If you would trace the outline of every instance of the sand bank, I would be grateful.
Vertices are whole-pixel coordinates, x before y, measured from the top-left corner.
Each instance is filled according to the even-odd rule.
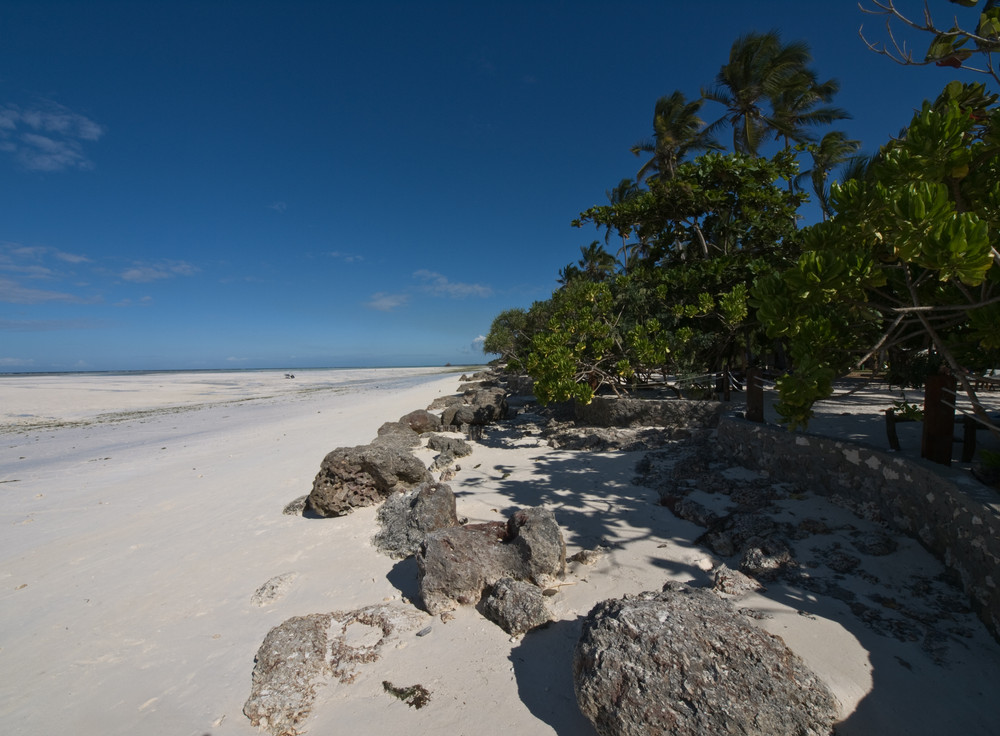
[[[380,424],[458,388],[454,374],[416,385],[386,381],[382,389],[272,393],[291,382],[277,375],[260,400],[237,392],[220,402],[204,402],[203,387],[178,388],[198,409],[175,413],[176,399],[134,418],[94,421],[109,407],[77,390],[85,407],[29,405],[17,411],[60,420],[75,416],[80,425],[0,433],[0,637],[0,709],[7,732],[17,734],[255,734],[241,710],[249,692],[254,656],[267,630],[292,616],[419,600],[414,561],[395,562],[371,548],[376,512],[368,508],[336,520],[282,516],[282,505],[308,491],[322,456],[333,447],[369,442]],[[378,661],[361,669],[352,684],[321,687],[307,730],[311,733],[500,734],[592,736],[593,730],[576,709],[569,667],[581,620],[598,600],[661,587],[667,579],[705,584],[718,559],[693,542],[703,530],[658,505],[655,491],[633,484],[639,453],[583,453],[552,450],[532,428],[490,428],[450,485],[458,497],[458,512],[472,521],[496,521],[520,506],[543,505],[555,511],[570,553],[602,546],[609,552],[593,565],[574,563],[551,604],[556,622],[515,640],[468,607],[446,622],[420,612],[422,637],[403,631]],[[842,734],[995,734],[1000,712],[994,693],[1000,677],[1000,648],[940,577],[944,568],[912,540],[899,539],[896,553],[877,557],[858,555],[850,545],[866,523],[804,490],[776,503],[782,519],[818,518],[832,530],[799,552],[803,562],[828,575],[830,552],[842,548],[861,559],[862,576],[847,572],[833,580],[874,610],[873,595],[884,601],[881,630],[860,619],[847,602],[778,582],[740,604],[762,612],[761,626],[780,635],[830,685],[843,707]],[[424,685],[431,702],[418,711],[385,694],[383,680],[399,686]],[[287,573],[289,584],[271,604],[256,606],[251,597],[264,582]],[[877,426],[844,418],[841,403],[827,412],[828,431]],[[722,467],[716,475],[736,482],[755,474]],[[724,506],[724,496],[704,493],[700,500]],[[0,380],[0,406],[6,407],[7,387]],[[141,412],[151,408],[140,401],[126,406]]]

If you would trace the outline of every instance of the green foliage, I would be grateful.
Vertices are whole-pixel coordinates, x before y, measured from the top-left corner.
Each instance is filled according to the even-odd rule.
[[[802,232],[804,251],[792,269],[757,280],[750,300],[770,336],[786,339],[795,373],[779,381],[779,412],[793,427],[807,423],[813,402],[830,394],[832,377],[840,374],[873,348],[894,349],[897,357],[932,345],[937,363],[946,362],[954,369],[988,364],[1000,357],[996,332],[999,257],[995,247],[1000,198],[996,100],[980,86],[951,83],[934,104],[924,103],[902,138],[885,146],[866,177],[830,188],[837,215]]]
[[[648,365],[661,365],[669,352],[667,338],[656,318],[630,324],[622,318],[621,300],[615,298],[614,292],[626,293],[628,277],[616,278],[617,289],[607,283],[576,280],[553,294],[547,325],[533,335],[528,352],[523,362],[524,367],[535,380],[535,394],[542,404],[573,399],[589,404],[595,392],[603,386],[615,388],[628,382],[639,372],[648,371]]]

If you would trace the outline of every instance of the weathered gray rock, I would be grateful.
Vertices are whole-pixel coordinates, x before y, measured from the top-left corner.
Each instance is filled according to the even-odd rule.
[[[308,498],[308,494],[299,497],[288,503],[283,509],[282,514],[287,515],[302,516],[306,510]]]
[[[294,572],[289,572],[271,578],[259,587],[251,597],[251,604],[258,607],[266,606],[283,597],[296,579],[298,575]]]
[[[423,434],[441,429],[441,420],[439,416],[426,410],[416,410],[407,414],[400,418],[399,423],[408,427],[418,434]]]
[[[814,736],[831,733],[838,705],[826,686],[778,638],[758,628],[710,590],[671,583],[660,593],[650,592],[597,604],[585,620],[574,658],[574,678],[578,705],[602,736],[647,736],[654,733],[681,736],[728,734],[746,736]]]
[[[421,444],[420,435],[408,425],[401,421],[397,422],[387,422],[380,426],[377,432],[378,438],[376,441],[395,443],[403,447],[416,447]]]
[[[518,552],[527,575],[520,579],[527,579],[543,587],[554,584],[565,575],[566,553],[565,543],[552,511],[541,507],[529,507],[515,511],[508,521],[508,536],[510,543]]]
[[[251,693],[242,710],[255,727],[265,729],[275,736],[296,736],[304,731],[300,727],[311,712],[317,689],[332,679],[348,685],[354,680],[361,665],[377,661],[385,644],[396,637],[399,630],[411,630],[421,623],[421,615],[412,610],[389,606],[370,606],[358,610],[293,617],[274,628],[267,634],[255,657]]]
[[[428,533],[441,529],[458,526],[455,497],[450,487],[443,483],[423,483],[414,490],[390,496],[380,508],[377,515],[380,530],[372,541],[378,549],[393,558],[402,559],[415,553]]]
[[[427,447],[433,450],[444,453],[448,453],[455,458],[464,457],[470,455],[473,451],[472,445],[460,438],[446,437],[439,435],[432,435],[428,440]]]
[[[545,597],[539,587],[530,583],[501,577],[483,600],[482,609],[484,615],[511,635],[519,635],[551,621],[551,615],[545,603]]]
[[[749,541],[740,560],[740,570],[760,580],[773,580],[788,568],[798,566],[789,547],[779,538],[770,535],[770,537],[754,538]]]
[[[376,441],[369,445],[347,448],[337,448],[326,456],[316,477],[308,501],[311,508],[321,516],[340,516],[349,513],[355,508],[376,504],[395,491],[406,490],[420,483],[432,480],[432,476],[424,464],[405,448],[391,441]]]
[[[709,527],[717,522],[719,518],[717,514],[698,502],[686,497],[679,498],[675,496],[661,493],[660,498],[661,505],[668,507],[678,518],[689,521],[703,527]]]
[[[507,412],[506,393],[505,389],[498,387],[473,390],[469,392],[468,403],[452,404],[446,407],[442,414],[442,426],[478,425],[485,425],[505,418]]]
[[[755,579],[737,570],[734,570],[722,563],[715,571],[713,589],[724,594],[737,596],[754,591],[760,590],[764,587]]]
[[[546,588],[565,572],[565,544],[551,511],[539,507],[518,510],[506,524],[500,522],[470,525],[432,532],[426,536],[416,555],[421,595],[425,608],[433,615],[462,606],[478,603],[486,589],[504,577],[531,582]]]

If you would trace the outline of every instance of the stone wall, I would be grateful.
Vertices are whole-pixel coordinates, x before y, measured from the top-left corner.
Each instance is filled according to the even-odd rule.
[[[743,464],[769,472],[777,480],[791,482],[835,500],[867,518],[878,520],[917,539],[960,578],[971,604],[994,637],[1000,638],[1000,495],[963,473],[894,455],[861,444],[814,435],[790,432],[781,428],[725,416],[718,425],[719,452]]]
[[[730,405],[718,401],[671,399],[637,399],[609,396],[595,396],[589,405],[576,404],[576,418],[589,425],[600,427],[658,427],[711,428],[717,426],[722,413],[730,409]]]

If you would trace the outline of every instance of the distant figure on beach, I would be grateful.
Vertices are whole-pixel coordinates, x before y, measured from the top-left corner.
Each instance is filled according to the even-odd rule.
[[[286,379],[293,379],[295,378],[294,374],[286,373],[285,376]]]

